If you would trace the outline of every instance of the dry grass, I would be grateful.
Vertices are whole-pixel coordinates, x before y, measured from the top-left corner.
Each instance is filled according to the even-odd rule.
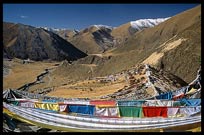
[[[169,51],[179,46],[180,44],[181,46],[182,41],[184,41],[187,39],[177,39],[179,40],[172,41],[172,42],[160,45],[160,47],[164,48],[159,52],[155,52],[151,54],[148,58],[143,61],[144,64],[149,64],[155,66],[164,55],[164,53]]]
[[[117,91],[124,88],[124,87],[129,85],[129,82],[126,81],[124,76],[120,76],[117,81],[113,82],[108,82],[104,83],[96,80],[89,80],[79,81],[75,83],[70,84],[63,86],[57,87],[56,86],[55,91],[53,91],[46,95],[50,96],[54,96],[68,98],[83,98],[98,99],[102,96],[109,95],[107,94],[112,94]],[[143,77],[145,77],[145,75],[134,75],[135,79],[140,79]]]
[[[54,69],[50,71],[50,74],[46,75],[44,79],[43,78],[44,83],[38,84],[34,86],[30,87],[29,92],[34,91],[38,89],[41,89],[51,87],[55,87],[53,88],[55,89],[46,95],[50,96],[69,98],[82,98],[99,99],[102,97],[100,96],[105,96],[117,92],[122,89],[126,86],[129,86],[130,81],[126,81],[125,76],[121,76],[114,82],[103,82],[95,80],[79,80],[77,81],[66,76],[66,74],[61,72],[58,72],[58,74],[52,74],[54,70],[58,69],[53,65],[60,63],[58,63],[37,62],[28,64],[23,64],[18,61],[14,60],[11,66],[12,68],[12,73],[11,73],[5,78],[4,79],[4,89],[9,88],[17,88],[27,83],[29,83],[35,81],[37,76],[43,72],[45,68],[50,68]],[[141,80],[142,77],[146,78],[145,74],[138,74],[133,76],[137,80]],[[95,64],[84,64],[80,68],[85,67],[92,68],[96,66]],[[155,91],[150,88],[146,90],[148,94],[152,95]],[[78,76],[83,75],[80,73],[74,75]]]
[[[148,58],[143,61],[143,63],[152,65],[156,65],[163,56],[165,54],[161,53],[159,53],[155,52],[151,54]]]
[[[36,62],[27,64],[22,64],[20,60],[16,59],[14,59],[11,66],[11,70],[10,74],[6,77],[3,78],[3,88],[4,90],[10,88],[18,88],[27,83],[29,83],[35,81],[37,76],[43,72],[44,72],[44,69],[53,67],[54,63],[55,65],[56,63]]]
[[[126,82],[122,81],[123,82],[109,83],[102,83],[92,80],[87,80],[83,81],[80,81],[74,84],[63,86],[56,88],[55,91],[51,92],[48,94],[46,95],[53,96],[68,98],[92,98],[96,99],[102,96],[109,94],[111,94],[117,91],[122,88],[126,85]]]
[[[95,80],[87,80],[75,82],[72,82],[74,81],[69,79],[63,74],[59,74],[58,76],[54,75],[54,77],[51,73],[50,77],[46,76],[43,80],[45,83],[38,84],[34,86],[30,87],[30,91],[35,91],[36,89],[50,87],[55,87],[55,91],[53,91],[47,95],[54,96],[72,98],[70,97],[80,98],[96,98],[104,95],[111,94],[122,88],[126,85],[127,85],[123,78],[121,78],[117,81],[113,83],[102,83]],[[3,83],[3,87],[4,89],[11,88],[18,88],[27,83],[29,83],[35,81],[37,76],[43,72],[47,68],[53,68],[56,63],[38,62],[31,63],[27,64],[23,64],[22,65],[21,60],[15,59],[15,60],[11,62],[11,67],[12,71],[8,76],[4,78]],[[91,67],[89,68],[97,66],[93,64],[88,65],[88,64],[83,66]],[[48,83],[51,77],[52,79],[50,83],[48,87]]]
[[[129,28],[131,26],[129,22],[127,23],[122,25],[114,29],[113,30],[111,34],[116,40],[117,42],[117,44],[123,44],[125,42],[126,38],[129,38],[130,37]]]

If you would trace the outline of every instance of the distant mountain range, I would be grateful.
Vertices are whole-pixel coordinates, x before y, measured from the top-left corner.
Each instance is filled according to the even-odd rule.
[[[36,28],[41,28],[46,30],[49,31],[53,32],[66,31],[67,30],[75,32],[79,32],[79,30],[72,30],[65,28],[57,28],[43,27],[38,27]]]
[[[113,48],[123,43],[130,36],[138,31],[142,30],[146,28],[153,27],[170,18],[158,18],[156,19],[142,19],[134,21],[132,21],[128,23],[118,27],[114,27],[105,25],[92,25],[87,28],[83,29],[80,31],[64,29],[49,28],[45,27],[45,29],[54,32],[66,40],[70,42],[74,45],[79,49],[86,53],[90,54],[103,52]]]
[[[65,28],[55,28],[43,27],[39,27],[37,28],[42,28],[49,31],[54,32],[56,32],[66,30]]]

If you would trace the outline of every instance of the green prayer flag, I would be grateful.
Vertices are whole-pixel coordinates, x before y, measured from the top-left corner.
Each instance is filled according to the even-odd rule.
[[[119,106],[120,116],[125,117],[141,117],[142,115],[142,107],[138,107],[124,106]]]
[[[16,106],[18,106],[19,102],[20,101],[12,101],[11,103]]]

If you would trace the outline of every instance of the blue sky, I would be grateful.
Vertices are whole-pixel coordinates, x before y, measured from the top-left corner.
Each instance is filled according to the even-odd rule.
[[[130,21],[134,21],[138,19],[157,18],[171,17],[181,12],[197,6],[199,4],[3,4],[3,21],[17,23],[21,23],[37,27],[39,26],[46,27],[62,28],[77,29],[79,30],[94,24],[101,24],[116,27]]]

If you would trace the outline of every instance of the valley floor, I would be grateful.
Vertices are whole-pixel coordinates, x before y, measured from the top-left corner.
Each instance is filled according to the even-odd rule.
[[[49,73],[48,75],[43,78],[42,83],[37,84],[29,88],[30,93],[31,92],[36,92],[36,90],[49,88],[53,88],[54,90],[48,93],[47,95],[51,96],[55,96],[67,98],[78,98],[89,98],[87,97],[96,98],[105,95],[113,93],[127,85],[127,83],[124,79],[111,83],[113,82],[107,82],[101,83],[100,81],[94,80],[71,81],[65,77],[57,77],[59,76],[54,77]],[[11,61],[4,60],[4,65],[7,65],[4,71],[10,70],[9,74],[5,75],[3,79],[3,89],[5,90],[9,88],[14,89],[20,88],[22,86],[29,83],[36,81],[36,77],[45,71],[45,69],[50,69],[50,73],[51,72],[61,63],[57,62],[36,62],[23,64],[22,60],[16,59],[15,59]],[[53,79],[57,80],[59,80],[54,82]]]
[[[154,96],[159,93],[151,85],[149,81],[150,81],[146,74],[146,70],[145,66],[138,65],[126,71],[123,71],[119,73],[102,77],[93,77],[88,79],[82,80],[72,80],[67,76],[63,73],[59,74],[52,74],[57,68],[63,64],[63,62],[50,62],[46,61],[42,62],[31,62],[23,64],[22,60],[16,59],[11,60],[13,61],[8,61],[4,60],[4,64],[7,70],[11,70],[7,76],[4,76],[3,83],[3,89],[5,90],[9,88],[14,89],[25,90],[32,93],[41,94],[49,96],[61,97],[66,98],[78,98],[101,99],[127,99],[148,98]],[[156,80],[155,84],[161,92],[163,87],[163,92],[168,92],[165,90],[174,90],[181,86],[177,82],[177,86],[172,85],[169,83],[176,83],[164,77],[162,82]],[[154,78],[160,78],[159,74],[155,72]],[[91,67],[94,65],[89,65],[87,66]],[[146,86],[147,83],[150,86]]]

